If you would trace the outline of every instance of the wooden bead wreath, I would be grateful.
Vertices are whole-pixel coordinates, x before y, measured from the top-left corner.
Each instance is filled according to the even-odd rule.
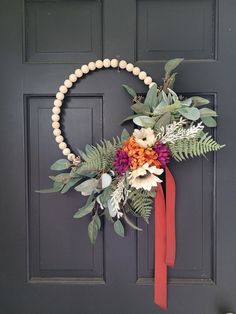
[[[98,60],[95,62],[89,62],[88,65],[84,65],[80,68],[75,70],[75,72],[69,75],[68,79],[64,80],[64,85],[61,85],[58,92],[56,94],[56,98],[54,101],[54,106],[52,110],[53,113],[51,117],[52,121],[53,134],[54,134],[56,142],[58,143],[59,149],[61,149],[64,156],[66,156],[69,161],[76,163],[80,163],[80,156],[76,157],[67,146],[67,144],[64,140],[60,127],[60,115],[61,111],[60,107],[62,106],[65,95],[68,91],[79,78],[88,73],[97,69],[108,68],[110,67],[123,69],[131,73],[136,76],[142,81],[144,81],[144,84],[149,86],[150,89],[155,83],[150,76],[148,76],[146,72],[142,71],[139,67],[134,66],[132,63],[128,63],[124,60],[119,61],[116,59],[105,59],[103,60]]]
[[[167,309],[167,267],[174,267],[176,250],[175,219],[175,200],[176,194],[175,181],[168,167],[169,160],[183,161],[191,157],[205,156],[207,153],[219,150],[224,146],[217,143],[212,136],[205,131],[205,127],[215,127],[217,112],[207,107],[201,107],[209,104],[209,100],[198,96],[187,98],[179,97],[173,90],[176,72],[172,73],[183,60],[178,58],[167,61],[164,67],[165,73],[162,86],[152,82],[152,78],[139,68],[123,60],[111,59],[98,60],[83,66],[68,77],[59,88],[54,103],[52,119],[53,134],[66,159],[60,159],[51,166],[52,171],[64,171],[58,175],[49,177],[54,181],[52,189],[40,190],[41,193],[61,192],[63,194],[69,191],[72,187],[83,196],[89,196],[85,205],[74,214],[74,218],[78,219],[88,215],[92,216],[88,228],[88,233],[91,243],[95,243],[98,233],[101,228],[102,215],[114,224],[114,232],[123,237],[125,233],[123,222],[138,231],[142,230],[127,217],[132,213],[137,217],[143,218],[147,223],[153,209],[154,213],[154,300],[162,309]],[[75,156],[67,146],[60,128],[60,111],[65,95],[77,80],[90,71],[108,67],[124,69],[143,81],[150,88],[144,100],[130,87],[123,85],[125,89],[132,97],[132,104],[131,108],[134,114],[122,121],[132,120],[135,126],[131,135],[125,128],[119,138],[110,140],[103,139],[99,144],[91,145],[87,144],[84,151],[79,151],[80,156]],[[161,176],[164,172],[165,179],[163,184]],[[165,185],[164,192],[162,185]]]

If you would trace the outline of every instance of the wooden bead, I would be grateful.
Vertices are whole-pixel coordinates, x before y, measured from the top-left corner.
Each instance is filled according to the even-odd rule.
[[[58,136],[61,135],[61,130],[59,129],[54,129],[53,132],[54,136]]]
[[[149,84],[149,90],[154,84],[157,85],[155,84],[157,83],[153,82]]]
[[[83,76],[83,71],[82,73],[81,69],[76,69],[75,71],[75,75],[79,78]]]
[[[57,143],[62,143],[64,140],[63,136],[59,135],[58,137],[57,135],[55,139]]]
[[[53,114],[51,117],[52,121],[54,122],[58,122],[60,120],[60,116],[57,114]]]
[[[72,153],[70,153],[67,157],[67,158],[69,161],[73,161],[75,159],[75,155]]]
[[[62,150],[64,150],[67,146],[68,145],[64,142],[62,142],[59,144],[59,148]]]
[[[111,64],[111,63],[110,59],[104,59],[103,61],[103,65],[105,68],[109,68]]]
[[[121,60],[119,63],[119,68],[124,69],[126,68],[127,62],[125,60]]]
[[[75,83],[77,80],[77,76],[74,74],[70,74],[69,76],[69,80],[73,83]]]
[[[56,98],[60,100],[63,100],[64,98],[64,94],[60,92],[59,91],[56,95]]]
[[[64,94],[66,94],[68,90],[66,86],[65,85],[61,85],[59,88],[59,91]]]
[[[112,69],[113,68],[117,68],[118,66],[118,60],[116,59],[112,59],[110,64],[111,64]]]
[[[133,70],[133,74],[136,76],[138,76],[140,72],[140,68],[138,67],[134,67]]]
[[[147,76],[146,72],[142,71],[139,73],[139,78],[140,80],[144,80]]]
[[[101,69],[103,66],[103,61],[102,60],[98,60],[94,63],[96,64],[96,68]]]
[[[69,148],[65,148],[64,150],[63,148],[63,155],[65,155],[66,156],[70,154],[71,152]]]
[[[126,69],[128,72],[132,72],[134,68],[134,65],[132,63],[128,63],[126,66]]]
[[[59,107],[63,106],[62,105],[62,101],[58,99],[55,99],[54,102],[54,106]]]
[[[83,65],[81,68],[81,71],[85,74],[87,74],[89,71],[89,69],[87,65]]]
[[[150,85],[152,82],[152,78],[149,76],[147,76],[144,80],[144,84],[146,85]]]
[[[64,81],[64,85],[68,88],[71,88],[73,84],[72,83],[69,79],[67,79]]]
[[[52,124],[52,128],[57,129],[61,128],[60,127],[60,123],[56,121],[55,120]]]
[[[54,108],[53,106],[52,112],[55,114],[60,114],[61,109],[60,108],[55,106]]]
[[[90,71],[94,71],[96,68],[96,64],[93,62],[89,62],[88,67]]]

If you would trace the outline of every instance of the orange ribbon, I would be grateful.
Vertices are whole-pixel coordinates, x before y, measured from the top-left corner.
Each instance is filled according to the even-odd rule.
[[[156,191],[155,202],[155,259],[154,282],[154,302],[162,308],[166,310],[167,308],[167,266],[173,267],[175,262],[176,248],[175,221],[175,196],[176,192],[175,183],[174,179],[171,173],[167,167],[165,167],[166,195],[166,200],[165,198],[162,186],[163,185],[159,184]]]

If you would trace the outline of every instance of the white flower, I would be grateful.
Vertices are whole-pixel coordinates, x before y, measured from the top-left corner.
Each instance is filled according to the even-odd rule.
[[[157,183],[161,183],[163,181],[157,176],[162,174],[164,170],[153,166],[150,167],[148,163],[145,163],[142,167],[136,168],[138,169],[131,171],[128,178],[130,186],[138,189],[142,188],[145,190],[150,191],[152,188],[157,186]]]
[[[139,130],[140,129],[135,129],[133,133],[133,135],[135,138],[136,142],[140,145],[145,148],[153,146],[156,142],[156,138],[152,129],[150,128],[142,128]]]

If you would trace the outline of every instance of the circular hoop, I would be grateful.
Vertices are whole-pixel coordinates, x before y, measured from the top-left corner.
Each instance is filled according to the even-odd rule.
[[[144,84],[150,87],[154,84],[151,77],[147,75],[147,73],[143,71],[138,67],[134,66],[132,63],[128,63],[124,60],[119,61],[116,59],[105,59],[103,60],[98,60],[94,62],[90,62],[86,65],[82,65],[82,67],[75,70],[75,72],[69,75],[68,79],[65,80],[63,85],[60,86],[58,91],[56,94],[56,98],[54,101],[54,106],[52,110],[52,117],[51,115],[53,132],[55,139],[58,144],[60,150],[62,150],[63,155],[67,157],[68,160],[76,163],[80,161],[80,158],[75,156],[75,154],[68,148],[61,131],[60,126],[60,117],[61,107],[66,94],[76,81],[90,71],[94,71],[95,69],[108,68],[110,67],[123,69],[131,73],[135,76],[137,76],[140,80],[144,81]]]

